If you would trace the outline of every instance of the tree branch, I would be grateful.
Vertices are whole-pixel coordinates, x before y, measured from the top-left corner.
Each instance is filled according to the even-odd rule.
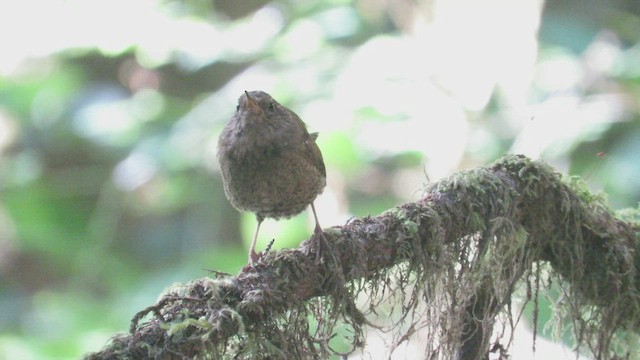
[[[323,230],[327,243],[312,237],[297,248],[268,254],[255,268],[246,268],[236,276],[219,276],[215,279],[204,278],[168,290],[159,303],[140,312],[134,319],[130,334],[116,336],[101,352],[87,355],[87,359],[140,358],[178,359],[199,357],[244,359],[255,358],[324,358],[335,351],[336,336],[346,338],[337,328],[339,324],[348,324],[351,332],[348,342],[355,349],[364,346],[363,326],[374,326],[376,306],[393,296],[403,304],[397,326],[411,321],[407,335],[417,326],[429,327],[426,352],[449,358],[482,359],[489,353],[491,331],[497,315],[510,303],[514,289],[532,275],[532,264],[548,263],[571,299],[567,305],[572,310],[578,345],[587,345],[592,352],[603,357],[611,352],[611,334],[620,329],[637,331],[640,305],[637,289],[636,250],[640,228],[637,222],[618,220],[600,201],[577,183],[566,183],[546,165],[520,156],[506,156],[490,166],[460,173],[430,186],[421,200],[399,206],[378,216],[355,219],[344,225]],[[368,295],[368,310],[356,305],[358,294]],[[589,321],[581,321],[585,307],[590,307]],[[143,324],[138,322],[150,313],[154,315]],[[398,343],[407,339],[399,333]],[[419,315],[429,316],[420,323]],[[322,261],[315,261],[318,250]]]

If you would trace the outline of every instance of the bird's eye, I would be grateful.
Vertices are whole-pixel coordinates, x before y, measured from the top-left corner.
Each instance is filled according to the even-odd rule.
[[[273,112],[275,111],[275,107],[274,103],[269,103],[268,110],[269,112]]]

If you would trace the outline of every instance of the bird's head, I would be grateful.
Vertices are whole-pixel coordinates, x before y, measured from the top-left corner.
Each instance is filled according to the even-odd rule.
[[[267,121],[272,118],[280,117],[287,110],[276,101],[268,94],[262,91],[252,91],[250,92],[246,91],[240,96],[235,115],[246,119],[250,122],[265,120]]]

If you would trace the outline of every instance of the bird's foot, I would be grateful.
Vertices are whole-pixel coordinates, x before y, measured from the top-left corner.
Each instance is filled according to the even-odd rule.
[[[248,264],[246,265],[242,268],[242,272],[246,272],[251,270],[251,269],[255,268],[255,266],[261,258],[262,257],[262,253],[260,252],[256,253],[255,251],[251,250],[249,254],[248,260]]]
[[[325,254],[329,248],[328,242],[322,230],[318,225],[314,231],[313,238],[316,243],[316,257],[315,261],[319,264],[321,262],[323,254]]]
[[[260,252],[256,253],[256,252],[252,250],[249,254],[249,266],[250,264],[253,268],[255,266],[258,261],[262,258],[262,252]]]

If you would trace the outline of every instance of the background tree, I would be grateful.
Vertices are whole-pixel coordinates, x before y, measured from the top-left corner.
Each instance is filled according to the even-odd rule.
[[[638,11],[634,1],[588,3],[561,0],[544,5],[537,2],[418,2],[334,1],[302,5],[295,2],[175,1],[29,1],[0,5],[0,24],[5,46],[0,64],[0,224],[0,356],[10,358],[72,358],[99,349],[112,334],[125,328],[134,312],[154,302],[157,294],[170,283],[202,277],[209,268],[236,273],[244,263],[244,247],[255,225],[251,215],[239,215],[226,202],[216,167],[215,140],[242,90],[263,89],[297,112],[319,136],[329,175],[329,186],[317,205],[324,226],[343,224],[352,216],[374,215],[404,202],[418,199],[425,183],[436,181],[458,169],[488,163],[508,151],[544,159],[563,172],[585,176],[592,189],[605,191],[613,208],[636,207],[640,198],[640,143],[638,113]],[[276,247],[293,247],[309,233],[309,219],[304,216],[282,223],[266,223],[262,231],[278,239]],[[546,304],[540,304],[539,324],[549,321]],[[367,338],[371,352],[383,341]]]

